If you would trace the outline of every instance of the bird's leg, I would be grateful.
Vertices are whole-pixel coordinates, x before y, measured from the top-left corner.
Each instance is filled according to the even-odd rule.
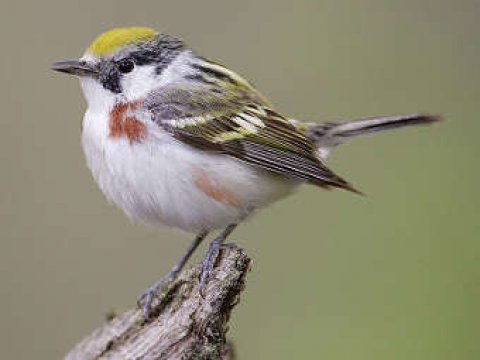
[[[202,297],[205,297],[205,290],[206,284],[214,267],[216,261],[218,257],[220,248],[227,238],[237,226],[237,224],[232,224],[227,226],[221,234],[210,243],[209,249],[205,258],[202,264],[200,276],[200,293]]]
[[[172,280],[176,278],[187,262],[196,249],[205,237],[207,236],[208,232],[204,231],[204,232],[199,233],[191,243],[187,250],[171,271],[158,282],[143,293],[139,296],[138,301],[140,307],[143,302],[143,308],[146,320],[147,318],[148,320],[151,306],[153,300],[159,291],[167,284]]]

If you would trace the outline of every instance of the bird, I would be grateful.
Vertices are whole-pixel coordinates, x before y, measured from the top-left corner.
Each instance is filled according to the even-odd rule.
[[[79,59],[55,62],[51,69],[78,77],[88,106],[82,121],[82,145],[87,165],[99,187],[108,200],[123,210],[129,218],[146,224],[170,226],[196,234],[189,247],[170,272],[137,298],[146,318],[150,316],[152,301],[167,284],[176,278],[198,246],[211,232],[219,231],[219,235],[211,241],[199,274],[200,292],[203,296],[222,245],[237,226],[268,205],[289,195],[303,183],[325,189],[338,188],[361,194],[356,188],[325,165],[325,159],[336,146],[355,137],[407,126],[432,123],[440,120],[439,116],[426,113],[419,113],[317,123],[303,122],[284,116],[248,81],[222,64],[202,57],[179,38],[145,27],[126,27],[109,30],[99,35]]]

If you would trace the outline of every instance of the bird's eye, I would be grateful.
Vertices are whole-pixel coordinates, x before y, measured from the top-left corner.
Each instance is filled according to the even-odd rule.
[[[133,60],[129,58],[127,58],[119,61],[117,64],[118,69],[120,72],[125,74],[131,72],[134,68],[135,65]]]

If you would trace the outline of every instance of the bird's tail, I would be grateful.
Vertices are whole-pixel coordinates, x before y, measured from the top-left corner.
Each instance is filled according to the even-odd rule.
[[[325,159],[334,147],[351,138],[362,135],[365,135],[381,131],[399,128],[414,125],[428,124],[442,120],[439,116],[427,114],[407,114],[405,115],[378,117],[355,120],[346,120],[331,122],[327,122],[319,124],[312,123],[306,124],[304,129],[308,138],[318,146],[318,154],[321,159]]]

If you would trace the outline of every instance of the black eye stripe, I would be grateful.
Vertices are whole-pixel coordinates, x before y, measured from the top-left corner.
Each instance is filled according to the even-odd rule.
[[[150,42],[141,45],[135,48],[131,49],[125,58],[116,60],[110,59],[105,59],[100,62],[97,67],[99,73],[98,78],[104,88],[114,93],[118,94],[122,92],[121,83],[122,76],[132,71],[136,66],[155,65],[155,70],[156,74],[161,74],[165,68],[167,68],[176,57],[186,49],[182,41],[167,35],[163,35]]]
[[[116,94],[121,93],[121,89],[120,82],[121,74],[117,68],[116,64],[106,61],[101,62],[98,67],[99,69],[99,80],[105,89],[109,90]]]

